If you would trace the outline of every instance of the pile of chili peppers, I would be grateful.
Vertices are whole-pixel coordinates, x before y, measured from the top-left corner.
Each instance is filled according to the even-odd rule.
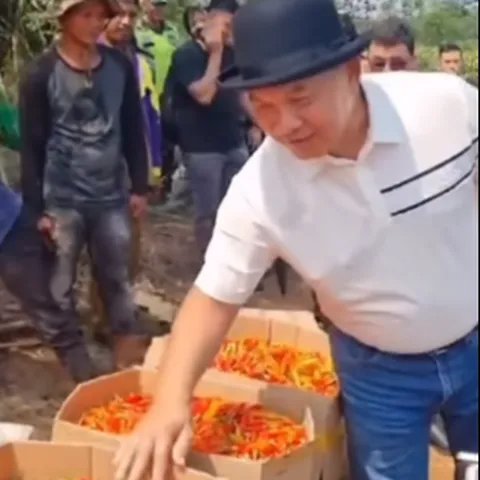
[[[153,400],[151,396],[136,394],[130,394],[123,398],[118,396],[105,406],[95,407],[90,410],[83,415],[80,420],[80,425],[90,429],[102,432],[120,435],[126,435],[133,431],[137,424],[150,408]]]
[[[193,450],[204,453],[224,455],[253,460],[261,460],[281,458],[286,456],[300,447],[307,442],[307,433],[304,427],[297,424],[287,417],[272,412],[259,405],[254,405],[243,403],[230,403],[217,398],[200,398],[193,401],[194,438]]]
[[[308,439],[305,428],[286,417],[272,412],[259,405],[227,402],[218,398],[194,398],[192,405],[192,411],[194,431],[194,450],[201,453],[224,455],[253,460],[264,460],[284,457],[306,443]],[[96,407],[85,413],[80,420],[80,425],[95,430],[107,433],[122,435],[130,433],[148,410],[152,402],[152,396],[130,395],[124,398],[118,397],[104,407]]]
[[[236,373],[271,383],[295,387],[304,390],[318,393],[325,396],[335,398],[339,393],[339,382],[330,359],[319,353],[303,351],[283,344],[271,344],[262,340],[249,338],[244,340],[226,341],[216,359],[214,365],[219,370],[231,373]]]

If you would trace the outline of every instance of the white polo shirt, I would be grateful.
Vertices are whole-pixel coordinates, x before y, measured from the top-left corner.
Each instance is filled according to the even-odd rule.
[[[236,178],[219,211],[215,232],[202,270],[196,282],[198,288],[215,299],[232,304],[244,304],[276,257],[281,257],[293,267],[315,291],[323,311],[339,329],[368,345],[393,353],[423,353],[447,346],[469,333],[478,322],[478,219],[476,172],[478,153],[478,90],[453,75],[433,73],[393,73],[365,77],[363,85],[369,105],[371,122],[370,138],[357,161],[327,157],[304,162],[269,137]]]

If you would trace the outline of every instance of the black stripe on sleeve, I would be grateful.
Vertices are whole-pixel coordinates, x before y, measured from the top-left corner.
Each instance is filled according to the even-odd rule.
[[[462,184],[466,180],[473,175],[476,169],[476,164],[473,164],[469,171],[461,177],[451,185],[443,190],[419,202],[408,207],[403,208],[392,213],[391,214],[393,217],[404,214],[427,204],[437,199],[450,192]]]
[[[473,140],[471,144],[458,153],[452,157],[408,179],[402,181],[389,187],[382,189],[381,192],[383,194],[391,193],[391,192],[423,177],[428,175],[440,169],[453,162],[462,156],[475,146],[479,139],[477,138]]]

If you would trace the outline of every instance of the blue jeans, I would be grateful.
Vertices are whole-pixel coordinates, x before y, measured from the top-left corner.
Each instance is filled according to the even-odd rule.
[[[478,453],[478,329],[453,346],[429,354],[408,356],[388,354],[363,345],[333,327],[331,337],[333,353],[342,386],[345,415],[347,423],[352,480],[428,480],[430,425],[435,414],[441,413],[445,421],[452,453],[465,452]]]
[[[223,153],[186,153],[184,157],[193,198],[195,211],[195,230],[197,243],[201,254],[206,250],[212,234],[218,209],[228,189],[233,178],[241,169],[248,159],[248,152],[246,147],[236,149]]]

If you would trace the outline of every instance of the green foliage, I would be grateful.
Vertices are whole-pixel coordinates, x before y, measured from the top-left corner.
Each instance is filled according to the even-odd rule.
[[[54,36],[56,25],[54,16],[56,0],[0,0],[0,74],[3,73],[5,86],[8,92],[14,92],[19,73],[27,61],[40,52],[50,43]]]
[[[452,42],[461,43],[478,39],[478,11],[474,12],[453,3],[441,3],[430,11],[420,15],[415,21],[415,25],[420,43],[431,46],[437,46],[445,42]]]

